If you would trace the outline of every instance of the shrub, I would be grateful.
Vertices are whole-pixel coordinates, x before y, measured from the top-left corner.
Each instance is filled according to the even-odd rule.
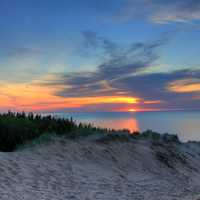
[[[77,128],[77,126],[73,120],[71,119],[57,119],[51,116],[47,116],[35,115],[32,113],[30,113],[26,115],[24,112],[20,113],[15,113],[9,112],[4,114],[0,114],[0,151],[11,151],[15,150],[18,146],[27,142],[27,141],[35,139],[41,136],[42,134],[47,133],[54,133],[67,136],[73,130]]]

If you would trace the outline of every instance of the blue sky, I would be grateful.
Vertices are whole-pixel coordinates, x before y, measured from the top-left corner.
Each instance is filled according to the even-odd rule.
[[[92,110],[98,111],[105,107],[109,110],[125,110],[133,107],[139,110],[150,109],[200,109],[200,60],[199,56],[200,48],[200,2],[196,0],[154,0],[150,1],[144,0],[78,0],[74,1],[70,0],[0,0],[0,77],[3,92],[7,90],[6,94],[2,93],[2,99],[9,98],[10,104],[4,105],[5,109],[9,108],[26,109],[26,106],[16,103],[17,96],[13,92],[14,88],[25,86],[47,88],[52,87],[56,89],[50,94],[54,97],[62,98],[62,101],[69,101],[69,98],[108,97],[113,98],[120,96],[139,99],[137,105],[130,105],[125,102],[112,101],[108,106],[108,102],[93,102],[73,107],[61,106],[53,108],[60,110]],[[33,102],[33,107],[37,107],[41,100]],[[144,104],[145,101],[152,101],[161,103]],[[136,81],[140,83],[140,87],[136,87]],[[152,85],[149,85],[150,79],[152,77]],[[145,89],[149,91],[145,96]]]

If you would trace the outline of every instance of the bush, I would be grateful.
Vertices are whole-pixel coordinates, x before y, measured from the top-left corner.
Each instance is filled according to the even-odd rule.
[[[20,113],[15,113],[9,112],[5,114],[0,114],[0,151],[12,151],[16,149],[19,145],[26,143],[26,142],[40,137],[42,134],[47,133],[55,133],[61,135],[69,135],[71,131],[77,128],[77,126],[75,123],[72,119],[57,119],[51,116],[47,116],[35,115],[32,113],[30,113],[26,115],[24,112]]]

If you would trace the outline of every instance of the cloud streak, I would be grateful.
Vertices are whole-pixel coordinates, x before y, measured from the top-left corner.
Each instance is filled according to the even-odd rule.
[[[162,40],[146,43],[135,43],[125,47],[122,47],[115,43],[97,35],[97,34],[87,32],[84,36],[86,41],[86,46],[90,51],[101,48],[102,55],[105,57],[105,61],[98,65],[95,71],[91,72],[87,71],[79,73],[75,73],[61,74],[57,75],[52,79],[39,84],[51,87],[58,87],[62,89],[56,91],[55,95],[67,98],[78,97],[83,98],[87,97],[106,96],[124,96],[137,98],[141,101],[137,103],[144,108],[165,108],[170,109],[187,107],[192,108],[200,107],[200,103],[195,100],[199,96],[200,90],[195,90],[187,91],[182,93],[171,89],[170,85],[179,83],[179,86],[184,90],[185,85],[180,84],[185,82],[182,80],[195,80],[195,86],[199,86],[200,82],[200,69],[189,69],[173,71],[168,73],[142,73],[141,71],[149,67],[153,66],[159,57],[159,51],[165,43],[166,40]],[[109,48],[103,44],[106,40],[113,47]],[[112,49],[116,52],[114,53],[109,53]],[[158,102],[156,103],[144,103],[146,102]],[[91,33],[93,37],[88,37]],[[103,105],[99,105],[100,109]]]
[[[169,1],[161,0],[154,0],[150,1],[146,0],[127,0],[123,6],[121,7],[120,11],[117,15],[116,20],[124,21],[138,19],[147,19],[155,23],[160,23],[162,24],[174,22],[189,22],[195,20],[200,20],[200,2],[197,0],[167,0]]]
[[[96,47],[101,48],[102,55],[104,58],[102,63],[98,65],[96,70],[92,72],[71,73],[58,75],[57,78],[47,83],[42,84],[58,85],[62,85],[67,88],[58,92],[57,95],[66,97],[83,96],[112,95],[124,94],[127,92],[117,87],[115,87],[115,83],[126,77],[133,76],[139,71],[149,67],[157,60],[158,56],[157,52],[159,48],[165,44],[163,40],[159,40],[154,42],[150,42],[146,44],[142,43],[135,43],[128,45],[130,46],[123,47],[107,39],[100,37],[95,34],[87,32],[87,34],[84,33],[84,37],[86,42],[86,47],[90,51],[95,50]],[[92,34],[92,38],[88,36]],[[105,40],[107,45],[105,45]]]

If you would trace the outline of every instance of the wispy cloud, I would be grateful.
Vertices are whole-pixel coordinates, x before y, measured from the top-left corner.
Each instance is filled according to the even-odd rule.
[[[60,87],[61,89],[56,91],[55,95],[66,98],[77,97],[85,98],[85,97],[108,96],[126,96],[140,99],[139,104],[143,107],[148,107],[149,105],[154,108],[162,106],[168,108],[180,107],[179,108],[190,106],[191,107],[200,106],[195,97],[199,95],[199,91],[193,91],[181,93],[170,89],[169,85],[178,81],[180,82],[186,79],[195,79],[195,84],[198,86],[200,82],[200,69],[193,69],[179,70],[166,73],[137,73],[142,70],[152,66],[159,59],[159,51],[165,43],[165,40],[159,40],[147,43],[135,43],[125,47],[121,47],[120,45],[101,37],[94,33],[87,32],[85,39],[86,39],[87,45],[86,45],[89,50],[95,50],[97,47],[101,49],[106,60],[96,67],[96,70],[91,72],[87,71],[79,73],[58,74],[54,76],[54,78],[38,84],[50,87]],[[114,54],[109,52],[104,45],[105,40],[112,44],[112,49],[116,50]],[[157,102],[152,104],[144,102]],[[92,33],[92,38],[87,36]],[[98,107],[102,107],[101,103]],[[118,52],[118,48],[121,50]]]
[[[56,94],[58,95],[67,97],[76,96],[86,96],[109,95],[115,95],[124,94],[126,91],[120,89],[114,86],[114,83],[125,77],[134,76],[136,72],[150,66],[157,60],[158,56],[157,51],[165,42],[161,40],[150,42],[146,44],[142,43],[134,43],[124,47],[105,38],[97,36],[96,34],[87,32],[88,33],[84,33],[85,41],[87,45],[85,46],[90,50],[95,50],[97,46],[101,49],[102,54],[104,58],[102,63],[98,65],[96,70],[92,72],[87,72],[62,74],[58,75],[57,79],[52,80],[48,84],[62,85],[67,87],[63,89]],[[88,37],[88,35],[92,35],[92,37]],[[105,45],[105,43],[108,44],[110,45]]]
[[[98,34],[89,30],[82,32],[83,40],[83,48],[89,57],[94,53],[101,58],[100,63],[92,71],[88,71],[54,74],[36,82],[32,82],[31,86],[27,87],[19,85],[17,87],[13,85],[9,88],[4,87],[4,91],[1,90],[1,94],[5,94],[1,98],[3,103],[9,102],[11,106],[16,104],[20,107],[30,109],[45,109],[48,107],[51,109],[63,109],[67,108],[73,110],[73,109],[86,110],[119,110],[117,109],[127,110],[130,105],[134,104],[134,108],[143,109],[169,109],[196,108],[200,107],[199,97],[200,93],[198,88],[200,84],[200,68],[173,71],[166,73],[157,72],[141,73],[147,69],[152,68],[159,60],[160,52],[168,40],[168,36],[155,41],[132,43],[128,45],[122,45]],[[24,48],[14,51],[16,55],[34,55],[42,52]],[[24,92],[18,95],[19,90]],[[25,104],[28,99],[29,105]],[[41,94],[37,93],[41,90]]]
[[[182,22],[189,22],[195,20],[200,20],[200,1],[196,0],[167,0],[169,1],[161,0],[154,0],[150,1],[146,0],[127,0],[121,8],[120,11],[116,17],[116,20],[124,21],[136,19],[146,19],[151,21],[155,23],[159,23]]]
[[[94,51],[95,50],[99,50],[100,48],[100,52],[98,53],[101,53],[107,56],[115,56],[115,54],[118,54],[121,49],[116,43],[112,41],[105,37],[99,35],[95,32],[90,30],[86,30],[82,32],[82,34],[84,41],[83,47],[85,47],[81,50],[85,50],[84,49],[87,51],[89,50],[88,54],[89,52],[90,54],[90,50]]]

